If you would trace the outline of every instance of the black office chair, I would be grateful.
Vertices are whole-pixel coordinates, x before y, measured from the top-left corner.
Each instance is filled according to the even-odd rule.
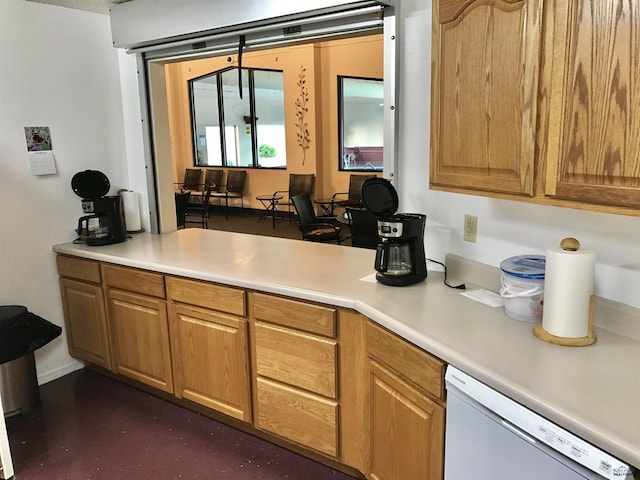
[[[202,203],[194,205],[192,204],[188,204],[184,221],[185,225],[191,223],[197,223],[203,228],[208,228],[209,208],[210,207],[209,202],[212,192],[211,188],[207,188],[202,198]]]
[[[175,192],[175,203],[176,211],[177,227],[178,229],[186,227],[185,220],[189,200],[191,193],[188,191],[184,192]]]
[[[341,226],[330,223],[324,223],[318,221],[314,207],[309,194],[304,194],[295,196],[291,198],[297,214],[299,226],[303,240],[318,242],[337,242],[339,245],[344,239],[341,235]]]
[[[380,238],[378,232],[377,218],[367,210],[362,208],[355,208],[347,207],[346,209],[351,231],[351,246],[356,247],[375,249],[380,242]]]

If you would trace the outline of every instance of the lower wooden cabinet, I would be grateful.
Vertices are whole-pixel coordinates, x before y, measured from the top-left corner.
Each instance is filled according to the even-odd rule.
[[[111,369],[111,358],[106,314],[102,288],[99,286],[65,278],[60,278],[60,286],[65,320],[68,345],[70,356],[98,365],[107,369]]]
[[[372,480],[405,480],[409,479],[438,480],[443,479],[444,445],[444,422],[445,416],[443,382],[445,364],[438,359],[419,349],[393,334],[368,321],[367,328],[367,367],[369,383],[369,425],[370,459],[368,477]]]
[[[173,393],[173,386],[166,301],[155,298],[117,290],[108,290],[107,301],[114,346],[114,371],[168,393]]]
[[[438,480],[442,478],[443,466],[444,408],[408,384],[398,375],[374,361],[369,361],[371,422],[370,427],[371,457],[370,476],[371,480],[402,480],[413,479]]]
[[[113,353],[113,366],[115,372],[141,382],[165,392],[173,393],[173,382],[167,311],[165,292],[164,276],[160,273],[103,263],[101,269],[112,339]]]
[[[338,402],[282,383],[259,377],[257,381],[256,406],[257,415],[256,426],[261,429],[272,433],[335,458],[338,454]]]
[[[445,363],[354,311],[228,286],[65,256],[58,256],[60,280],[70,354],[150,386],[252,425],[256,432],[279,437],[308,450],[313,458],[329,459],[362,472],[369,480],[442,480],[443,471],[445,393],[444,386]]]
[[[188,280],[169,277],[167,281],[168,294],[170,301],[170,324],[175,394],[179,398],[184,398],[248,423],[252,421],[248,343],[248,323],[246,319],[217,310],[236,312],[242,315],[245,311],[243,290]],[[193,304],[209,306],[204,308]]]
[[[101,282],[100,264],[98,262],[62,255],[58,255],[56,260],[60,277],[60,285],[69,353],[75,358],[98,365],[109,370],[112,368],[109,331],[104,298]]]
[[[339,407],[337,387],[338,358],[337,319],[336,309],[328,307],[270,295],[255,293],[253,297],[252,321],[254,362],[256,371],[254,405],[257,427],[334,458],[339,457]]]

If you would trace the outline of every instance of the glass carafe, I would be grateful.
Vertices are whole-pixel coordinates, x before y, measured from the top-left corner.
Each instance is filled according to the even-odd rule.
[[[413,261],[411,255],[410,243],[400,242],[390,242],[386,241],[379,245],[376,257],[376,270],[387,275],[391,275],[398,276],[411,274],[413,270]]]

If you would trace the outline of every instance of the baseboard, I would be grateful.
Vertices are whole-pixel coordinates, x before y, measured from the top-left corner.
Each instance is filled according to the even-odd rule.
[[[72,361],[62,366],[50,371],[42,373],[38,375],[38,384],[42,385],[62,377],[68,374],[81,369],[84,368],[84,363],[79,361],[73,360]]]

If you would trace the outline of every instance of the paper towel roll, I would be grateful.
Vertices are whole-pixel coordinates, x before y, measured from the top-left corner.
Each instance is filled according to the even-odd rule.
[[[124,214],[125,224],[127,232],[136,232],[141,230],[141,220],[139,204],[139,196],[137,192],[129,191],[122,191],[120,194],[122,199]]]
[[[579,249],[575,251],[564,250],[560,247],[547,248],[545,267],[545,285],[542,326],[550,334],[558,337],[571,338],[579,338],[586,337],[588,333],[590,311],[590,299],[594,289],[595,267],[595,252],[587,249]]]

